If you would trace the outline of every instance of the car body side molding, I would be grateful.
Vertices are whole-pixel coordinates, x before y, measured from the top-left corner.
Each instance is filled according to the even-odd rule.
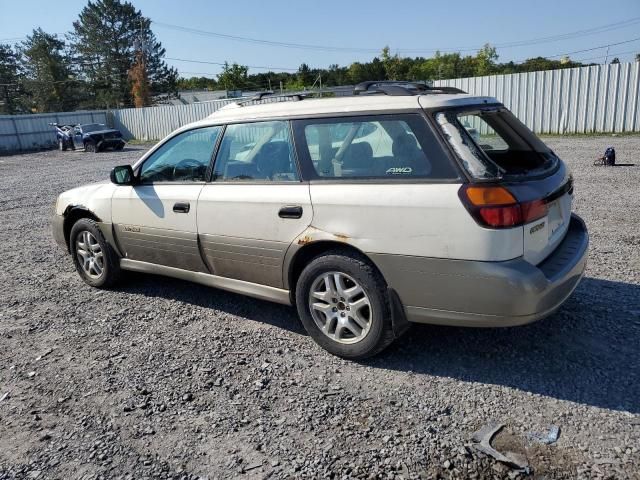
[[[291,305],[291,302],[288,290],[258,284],[235,279],[222,277],[206,273],[191,271],[124,258],[120,260],[120,267],[125,270],[161,275],[188,281],[232,292],[246,295],[255,298],[274,302],[286,305]]]

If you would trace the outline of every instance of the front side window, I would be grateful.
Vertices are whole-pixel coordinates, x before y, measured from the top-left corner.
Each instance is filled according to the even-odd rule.
[[[143,164],[140,170],[140,183],[171,182],[201,182],[205,181],[206,174],[221,127],[215,126],[186,131],[170,139],[154,152]]]
[[[298,181],[299,178],[296,165],[288,122],[284,121],[270,121],[244,124],[227,125],[214,166],[214,180],[221,181],[273,181],[277,182]]]
[[[323,179],[362,178],[382,178],[389,179],[410,178],[453,179],[457,178],[457,173],[442,151],[438,151],[433,136],[423,118],[418,115],[385,115],[373,117],[356,117],[298,121],[295,127],[304,140],[307,152],[313,166],[312,177]]]

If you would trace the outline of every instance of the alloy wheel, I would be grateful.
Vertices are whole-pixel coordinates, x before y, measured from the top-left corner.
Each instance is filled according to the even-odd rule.
[[[343,344],[354,344],[364,339],[371,328],[373,317],[373,312],[369,298],[364,290],[353,277],[341,272],[332,271],[320,275],[313,283],[310,290],[308,302],[310,311],[314,321],[322,333],[334,341]]]
[[[88,231],[84,230],[79,233],[76,238],[76,254],[79,264],[86,275],[97,280],[103,273],[104,269],[104,254],[96,238]]]

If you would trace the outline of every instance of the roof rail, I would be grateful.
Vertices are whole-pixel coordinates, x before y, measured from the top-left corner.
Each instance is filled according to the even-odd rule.
[[[280,94],[276,95],[274,91],[266,91],[264,92],[260,92],[253,96],[245,100],[240,101],[234,103],[239,106],[243,106],[249,103],[254,102],[258,102],[264,100],[264,97],[268,97],[268,99],[289,98],[295,101],[300,101],[314,94],[313,92],[305,93],[300,93]]]
[[[393,96],[402,96],[424,94],[465,94],[466,92],[454,87],[432,87],[422,82],[412,81],[403,81],[385,80],[383,81],[367,81],[357,84],[354,88],[354,95],[367,94],[383,94]]]

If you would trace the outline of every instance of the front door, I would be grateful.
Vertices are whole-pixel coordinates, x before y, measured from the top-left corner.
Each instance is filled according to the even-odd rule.
[[[220,127],[206,127],[183,132],[171,138],[153,152],[138,169],[136,186],[118,186],[112,198],[112,219],[117,239],[125,258],[194,271],[207,272],[198,248],[196,217],[196,205],[204,184]]]
[[[199,198],[197,216],[201,246],[206,260],[214,274],[230,278],[281,288],[283,284],[282,272],[284,256],[292,241],[311,224],[312,212],[309,191],[309,184],[301,183],[291,139],[289,123],[284,121],[272,121],[246,124],[230,125],[226,128],[214,166],[213,182],[205,185]]]

